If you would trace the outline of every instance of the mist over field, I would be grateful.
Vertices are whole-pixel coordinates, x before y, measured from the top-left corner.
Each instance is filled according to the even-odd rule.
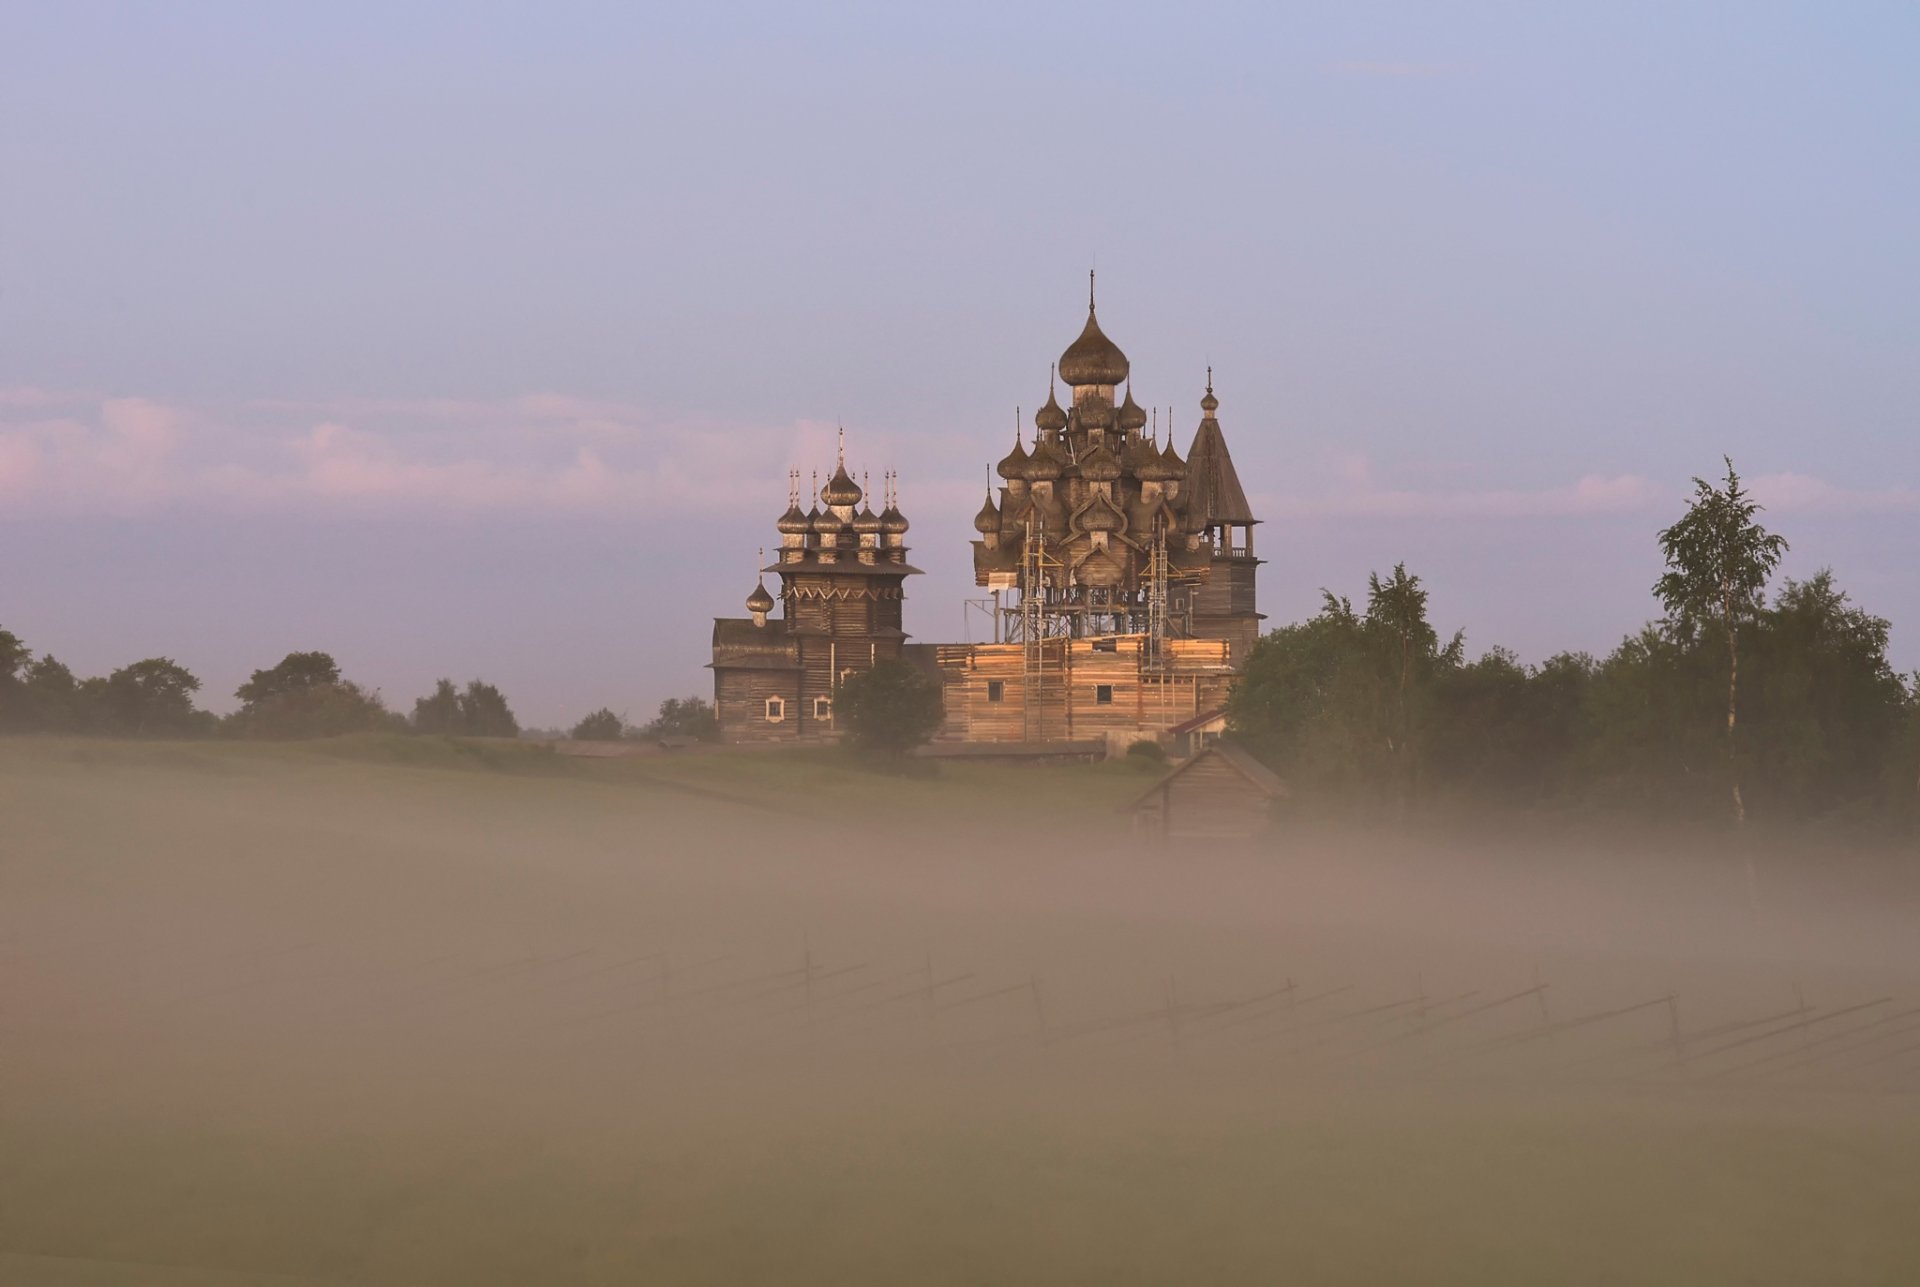
[[[1920,880],[1911,861],[1781,839],[1757,853],[1758,908],[1725,837],[1434,833],[1298,828],[1244,851],[1180,858],[1134,844],[1118,807],[1154,780],[1130,763],[1014,769],[949,764],[933,779],[870,772],[834,754],[691,755],[580,762],[507,746],[375,737],[301,747],[16,739],[0,747],[0,1281],[62,1284],[819,1282],[1900,1283],[1919,1276]]]

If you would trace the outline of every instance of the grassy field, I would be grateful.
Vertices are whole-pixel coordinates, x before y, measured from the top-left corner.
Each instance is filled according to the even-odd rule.
[[[1653,853],[1463,850],[1315,834],[1258,853],[1176,861],[1132,850],[1115,806],[1151,778],[1133,766],[944,766],[936,779],[875,774],[833,756],[769,754],[578,761],[512,746],[379,738],[295,747],[0,741],[0,1282],[91,1285],[1160,1282],[1905,1284],[1920,1280],[1920,1056],[1900,1052],[1920,990],[1914,902],[1785,882],[1757,917],[1732,872]],[[1715,1031],[1777,1013],[1833,1020],[1776,1038]],[[1692,1041],[1685,1062],[1667,1053],[1670,1021]]]

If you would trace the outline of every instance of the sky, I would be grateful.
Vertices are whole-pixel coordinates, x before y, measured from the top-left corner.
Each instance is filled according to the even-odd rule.
[[[707,691],[711,618],[740,614],[793,469],[830,469],[839,425],[855,470],[899,469],[913,552],[906,627],[922,642],[976,638],[968,542],[988,470],[1046,394],[1047,369],[1083,324],[1088,268],[1098,265],[1101,323],[1132,360],[1135,396],[1190,440],[1210,363],[1227,440],[1260,517],[1261,605],[1273,626],[1313,614],[1323,589],[1362,597],[1368,572],[1404,561],[1429,587],[1435,625],[1536,662],[1565,649],[1603,653],[1655,613],[1656,534],[1729,454],[1792,545],[1786,576],[1831,568],[1859,603],[1893,621],[1895,663],[1920,667],[1920,237],[1920,9],[1903,3],[945,5],[0,3],[0,625],[87,674],[163,654],[193,668],[217,711],[252,670],[316,647],[404,710],[440,676],[499,683],[525,724],[567,724],[603,704],[642,721],[664,697]]]

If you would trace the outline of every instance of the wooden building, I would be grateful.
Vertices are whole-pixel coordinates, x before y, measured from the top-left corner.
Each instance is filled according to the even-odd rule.
[[[1209,367],[1198,427],[1186,459],[1175,448],[1171,408],[1164,447],[1131,389],[1131,363],[1099,326],[1091,291],[1084,330],[1059,358],[1055,372],[1071,389],[1070,406],[1063,409],[1052,386],[1034,419],[1034,447],[1028,452],[1018,430],[1012,450],[995,466],[1003,486],[989,493],[975,519],[975,581],[996,599],[996,642],[1021,642],[1044,636],[1143,635],[1153,653],[1167,639],[1223,640],[1232,663],[1241,664],[1258,633],[1253,514],[1227,447]]]
[[[936,651],[947,715],[942,739],[973,742],[1025,742],[1101,739],[1120,754],[1134,741],[1151,738],[1223,703],[1236,674],[1224,640],[1170,639],[1156,658],[1145,635],[1134,634],[1088,638],[1047,637],[1030,647],[1023,643],[940,645]]]
[[[1229,743],[1213,743],[1179,764],[1127,806],[1137,835],[1151,841],[1172,844],[1191,841],[1231,841],[1253,839],[1268,830],[1273,803],[1288,796],[1286,784],[1244,750]]]
[[[715,709],[723,740],[736,743],[803,742],[837,737],[832,706],[838,685],[880,660],[900,658],[907,637],[903,629],[904,578],[919,571],[905,563],[904,536],[910,524],[899,510],[895,480],[887,476],[883,510],[875,514],[868,492],[846,472],[844,434],[832,476],[807,512],[801,510],[798,471],[789,474],[789,506],[775,524],[781,541],[776,562],[762,569],[762,579],[747,599],[748,618],[716,618],[712,644]],[[777,602],[765,586],[764,573],[780,577],[779,617],[772,615]]]
[[[939,655],[950,739],[997,742],[1104,737],[1118,750],[1220,707],[1259,631],[1252,513],[1221,429],[1210,368],[1192,448],[1184,460],[1174,448],[1171,410],[1165,445],[1132,394],[1130,361],[1101,329],[1090,292],[1088,318],[1055,369],[1071,390],[1070,407],[1062,407],[1053,388],[1035,417],[1031,452],[1020,437],[995,468],[1004,485],[988,495],[975,519],[975,582],[993,593],[996,629],[992,643],[943,646]]]
[[[1175,450],[1172,409],[1163,446],[1157,421],[1133,399],[1130,361],[1099,327],[1090,284],[1088,317],[1054,369],[1072,392],[1063,408],[1052,381],[1028,451],[1020,429],[974,522],[973,562],[977,584],[993,595],[993,641],[907,649],[902,624],[906,524],[889,478],[885,508],[878,515],[845,468],[844,442],[832,476],[809,511],[801,512],[798,473],[789,475],[789,507],[779,520],[780,558],[762,571],[780,576],[779,606],[762,581],[747,602],[749,617],[716,620],[712,644],[716,710],[726,741],[789,742],[833,737],[833,695],[843,678],[884,658],[907,657],[939,680],[946,708],[945,742],[999,744],[1101,741],[1117,752],[1222,707],[1258,633],[1254,518],[1221,429],[1210,367],[1198,426],[1185,459]]]

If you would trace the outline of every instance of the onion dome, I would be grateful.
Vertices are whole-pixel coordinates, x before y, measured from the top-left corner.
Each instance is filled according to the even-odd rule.
[[[1050,440],[1042,438],[1030,454],[1022,475],[1027,481],[1052,481],[1060,478],[1066,466],[1066,462]]]
[[[885,523],[881,516],[874,513],[867,504],[853,517],[852,526],[856,532],[864,534],[876,534],[885,530]]]
[[[1120,477],[1122,470],[1121,464],[1103,442],[1096,439],[1090,449],[1082,453],[1078,462],[1082,477],[1091,482],[1110,482]]]
[[[838,515],[832,509],[816,510],[811,516],[811,528],[814,533],[825,535],[839,533],[844,525]]]
[[[996,471],[1000,477],[1009,481],[1024,477],[1029,457],[1017,435],[1015,447],[997,464]]]
[[[1127,379],[1130,364],[1124,354],[1100,329],[1093,305],[1090,276],[1089,316],[1081,334],[1063,353],[1058,368],[1060,377],[1072,386],[1116,385]]]
[[[1211,368],[1210,365],[1207,369],[1207,379],[1206,390],[1201,402],[1201,406],[1206,415],[1211,418],[1219,405],[1218,399],[1214,396],[1212,384]]]
[[[903,535],[908,531],[910,525],[906,517],[894,504],[889,504],[882,512],[880,516],[884,531],[893,535]]]
[[[1112,428],[1115,422],[1115,412],[1111,404],[1103,399],[1094,398],[1088,401],[1077,410],[1081,429],[1099,432],[1104,432]]]
[[[1143,442],[1138,463],[1134,467],[1135,476],[1144,482],[1163,483],[1173,478],[1174,474],[1163,453],[1150,440]]]
[[[1130,434],[1135,434],[1147,425],[1148,418],[1147,412],[1136,403],[1132,397],[1129,383],[1129,387],[1118,414],[1118,424],[1121,429]]]
[[[975,530],[984,534],[998,531],[1001,524],[1000,513],[995,504],[990,490],[981,509],[974,519]]]
[[[1158,456],[1157,448],[1144,436],[1135,436],[1126,442],[1121,457],[1125,471],[1138,476],[1149,459],[1157,460]]]
[[[1186,464],[1176,451],[1171,437],[1160,453],[1162,461],[1169,472],[1169,476],[1174,480],[1184,479],[1187,471]]]
[[[835,472],[821,492],[821,501],[830,506],[851,506],[859,504],[864,496],[861,489],[846,472],[844,459],[837,464]]]
[[[796,502],[790,505],[788,510],[776,522],[776,530],[783,534],[803,534],[811,530],[811,521],[807,514],[800,512]]]
[[[1050,381],[1049,398],[1036,414],[1034,421],[1036,427],[1042,435],[1057,434],[1068,426],[1068,415],[1057,401]]]
[[[762,582],[757,584],[756,589],[746,598],[746,607],[750,613],[759,614],[765,614],[771,612],[776,603]]]

